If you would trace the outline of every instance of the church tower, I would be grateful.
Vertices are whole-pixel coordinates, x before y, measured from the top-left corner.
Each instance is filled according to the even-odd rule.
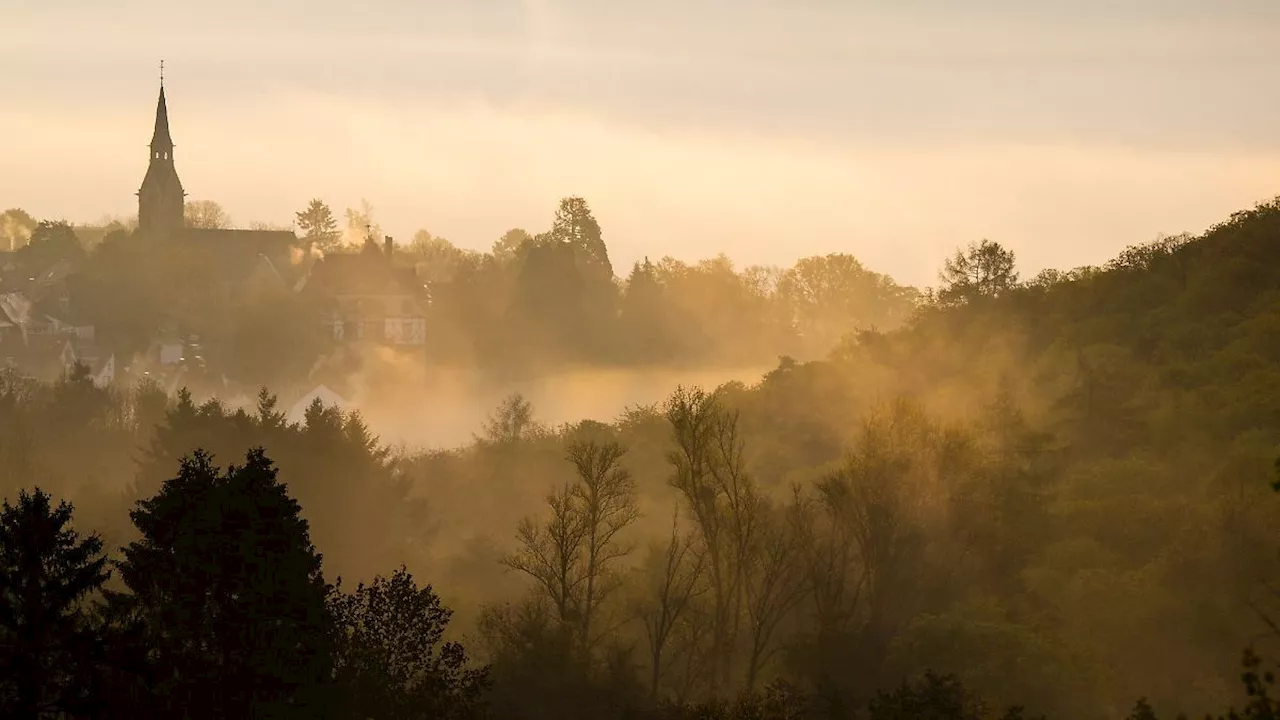
[[[138,194],[139,204],[138,222],[140,232],[157,237],[166,236],[181,230],[184,223],[184,191],[175,169],[173,155],[173,144],[170,134],[162,74],[153,137],[151,141],[149,166]]]

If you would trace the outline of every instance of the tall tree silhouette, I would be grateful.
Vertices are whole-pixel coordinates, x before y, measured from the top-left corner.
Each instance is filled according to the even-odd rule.
[[[317,198],[311,200],[306,209],[296,213],[296,224],[302,232],[302,240],[312,247],[325,251],[332,249],[338,244],[342,236],[332,212],[328,205],[321,200]]]
[[[944,284],[938,293],[938,299],[944,304],[950,305],[971,302],[980,298],[995,297],[1007,292],[1016,286],[1018,279],[1013,252],[992,241],[983,240],[956,252],[954,256],[945,261],[940,277]]]
[[[325,602],[328,589],[321,576],[321,559],[310,543],[307,522],[299,516],[300,508],[277,479],[277,471],[260,448],[247,453],[245,464],[220,472],[202,450],[183,460],[177,477],[167,480],[157,496],[140,502],[131,515],[143,538],[126,547],[120,571],[133,596],[128,599],[146,626],[156,664],[161,706],[189,717],[314,717],[330,670],[329,631]]]
[[[31,493],[21,492],[15,506],[6,500],[0,510],[0,716],[19,719],[46,717],[49,713],[71,713],[83,711],[89,698],[83,694],[98,638],[96,628],[83,602],[86,596],[100,587],[109,576],[100,538],[95,535],[82,537],[69,527],[73,506],[63,502],[54,507],[49,496],[38,488]]]

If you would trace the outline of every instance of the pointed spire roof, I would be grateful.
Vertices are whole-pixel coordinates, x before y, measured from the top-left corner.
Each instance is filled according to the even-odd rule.
[[[172,147],[173,143],[170,134],[166,102],[163,83],[162,81],[159,95],[156,113],[154,134],[151,143],[152,147]]]

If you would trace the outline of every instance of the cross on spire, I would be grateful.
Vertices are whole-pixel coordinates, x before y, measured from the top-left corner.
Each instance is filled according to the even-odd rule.
[[[160,62],[160,81],[161,87],[163,87],[164,79],[164,61],[163,58]]]

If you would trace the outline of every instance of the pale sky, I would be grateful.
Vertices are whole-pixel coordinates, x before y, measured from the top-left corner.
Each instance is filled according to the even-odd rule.
[[[338,211],[368,199],[385,231],[404,241],[421,227],[463,246],[483,250],[510,227],[544,230],[561,195],[582,195],[594,208],[620,275],[641,256],[694,260],[724,251],[739,264],[790,264],[802,256],[846,251],[903,282],[931,285],[943,257],[958,246],[987,237],[1016,250],[1023,274],[1105,261],[1126,245],[1181,231],[1199,232],[1233,212],[1280,194],[1280,0],[901,0],[874,2],[823,0],[459,0],[292,0],[0,0],[0,205],[79,222],[136,212],[135,192],[144,175],[162,57],[179,173],[191,199],[218,200],[239,224],[260,221],[287,224],[310,197],[322,197]]]

